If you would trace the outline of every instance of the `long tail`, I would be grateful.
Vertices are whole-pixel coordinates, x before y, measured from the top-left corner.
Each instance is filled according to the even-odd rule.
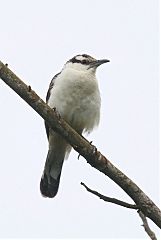
[[[40,186],[40,190],[43,196],[45,197],[54,198],[58,191],[61,173],[64,160],[66,152],[67,147],[67,143],[57,134],[55,133],[49,136],[49,148],[46,161],[44,170],[43,175],[41,179]]]

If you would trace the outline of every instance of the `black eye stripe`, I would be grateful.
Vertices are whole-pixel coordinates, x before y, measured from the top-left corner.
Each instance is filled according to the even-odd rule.
[[[82,64],[89,64],[89,61],[85,59],[83,59],[82,62]]]

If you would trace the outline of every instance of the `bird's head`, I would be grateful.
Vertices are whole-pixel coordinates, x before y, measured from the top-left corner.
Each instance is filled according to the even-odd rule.
[[[68,61],[67,62],[64,67],[65,68],[72,68],[79,71],[84,71],[84,72],[88,71],[89,73],[89,71],[95,73],[96,70],[98,66],[102,65],[104,63],[109,62],[109,60],[105,59],[98,60],[86,54],[81,54],[83,55],[77,55],[72,58]]]

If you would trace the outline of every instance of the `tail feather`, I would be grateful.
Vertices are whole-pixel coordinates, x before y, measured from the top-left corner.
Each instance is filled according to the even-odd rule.
[[[43,196],[46,197],[52,198],[55,197],[58,191],[60,179],[60,177],[61,173],[57,179],[55,179],[50,176],[50,182],[48,182],[48,179],[46,174],[45,173],[41,179],[40,184],[40,190]]]
[[[55,133],[51,136],[49,138],[49,149],[46,161],[43,175],[40,182],[40,190],[43,196],[46,197],[52,198],[55,197],[58,191],[61,173],[64,160],[66,152],[67,144],[60,136]]]

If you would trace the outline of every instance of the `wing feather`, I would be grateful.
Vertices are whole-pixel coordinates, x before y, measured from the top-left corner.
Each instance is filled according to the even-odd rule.
[[[47,104],[50,97],[52,88],[54,87],[55,81],[57,77],[60,73],[59,73],[55,75],[52,79],[50,83],[49,88],[47,92],[46,98],[46,102]],[[47,137],[49,140],[49,127],[46,121],[45,124],[45,125]]]

